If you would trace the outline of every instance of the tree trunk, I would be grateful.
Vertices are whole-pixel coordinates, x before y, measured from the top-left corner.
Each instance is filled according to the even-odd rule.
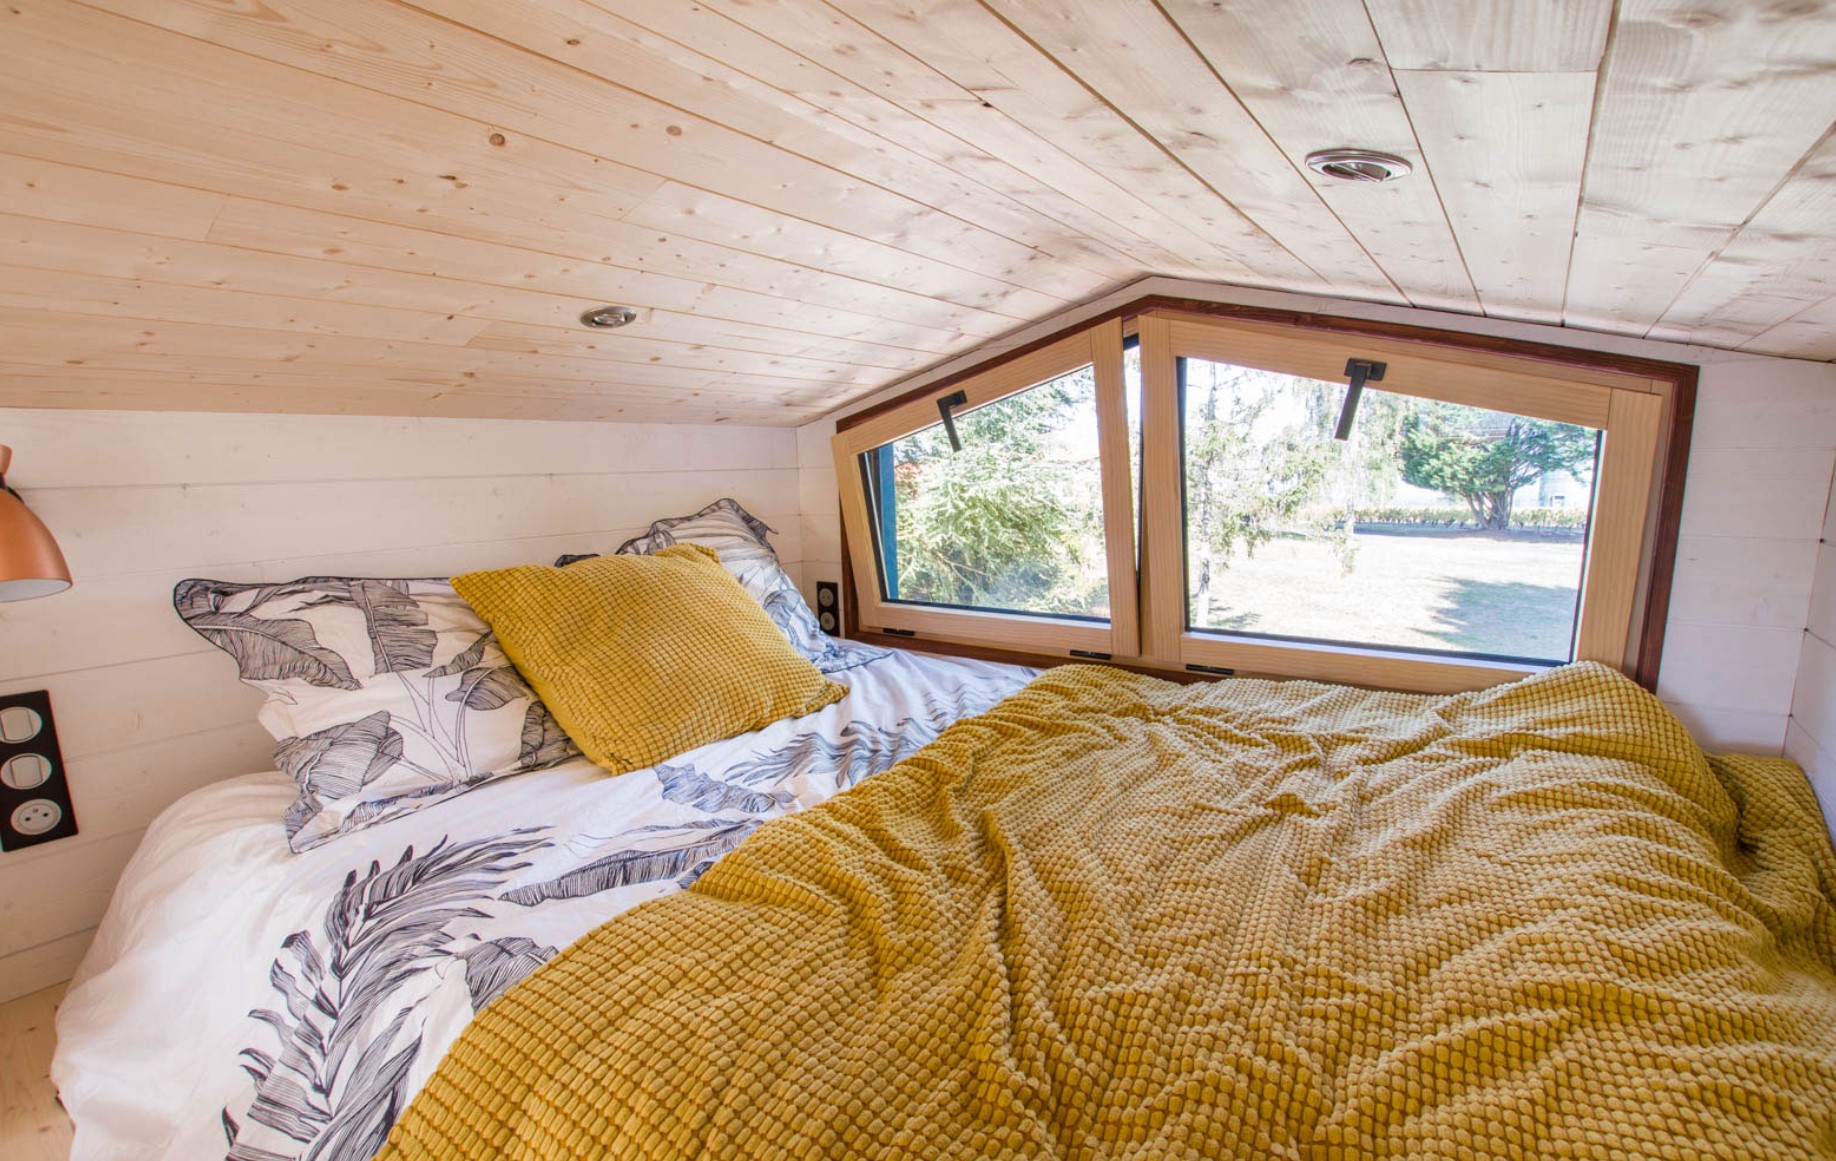
[[[1189,613],[1192,627],[1204,627],[1209,623],[1210,609],[1211,552],[1201,553],[1199,571],[1196,585],[1191,595],[1192,605]]]
[[[1496,531],[1504,532],[1509,530],[1514,495],[1509,491],[1495,493],[1488,497],[1488,518],[1486,522],[1487,527]]]

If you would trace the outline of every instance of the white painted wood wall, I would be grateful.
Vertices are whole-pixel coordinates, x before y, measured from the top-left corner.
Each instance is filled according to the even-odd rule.
[[[1659,695],[1709,748],[1777,754],[1786,746],[1788,722],[1793,726],[1794,755],[1812,753],[1805,739],[1822,739],[1829,748],[1811,767],[1832,823],[1836,822],[1836,558],[1825,548],[1817,609],[1812,609],[1812,590],[1836,457],[1836,365],[1424,311],[1151,277],[1070,313],[1008,337],[1013,346],[1118,304],[1150,293],[1374,319],[1558,344],[1699,365],[1699,393]],[[835,478],[828,443],[835,421],[828,419],[798,429],[806,586],[841,575]],[[988,357],[994,346],[892,386],[855,406],[865,406]],[[1797,717],[1792,719],[1794,687],[1799,687]]]
[[[1785,754],[1806,769],[1828,816],[1836,816],[1836,542],[1836,485],[1826,500],[1821,542],[1816,555],[1816,575],[1795,685],[1792,713],[1785,744]]]
[[[234,663],[183,625],[169,606],[172,584],[187,576],[266,581],[313,575],[423,576],[552,559],[561,552],[609,550],[657,517],[680,514],[731,494],[779,531],[775,544],[793,575],[799,572],[801,529],[795,433],[788,429],[470,420],[26,410],[0,410],[0,441],[16,449],[13,483],[56,534],[76,576],[75,589],[50,599],[0,605],[0,692],[50,689],[81,831],[76,837],[0,855],[0,1001],[69,977],[148,821],[184,793],[227,776],[272,768],[270,739],[254,720],[261,695],[237,682]]]

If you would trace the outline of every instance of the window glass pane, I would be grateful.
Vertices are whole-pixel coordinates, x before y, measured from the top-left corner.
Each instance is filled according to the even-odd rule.
[[[1140,346],[1138,338],[1130,337],[1125,343],[1123,354],[1124,394],[1128,427],[1132,484],[1133,526],[1135,530],[1136,562],[1138,568],[1140,547],[1142,543],[1141,501],[1143,484],[1143,458],[1141,405],[1142,391]]]
[[[963,448],[954,452],[941,422],[863,455],[863,467],[875,529],[884,599],[913,603],[1107,619],[1109,605],[1093,371],[1087,366],[954,418]]]
[[[1181,376],[1189,628],[1245,635],[1555,663],[1571,658],[1600,441],[1597,430],[1365,388],[1348,441],[1333,438],[1348,386],[1198,359],[1182,359]]]

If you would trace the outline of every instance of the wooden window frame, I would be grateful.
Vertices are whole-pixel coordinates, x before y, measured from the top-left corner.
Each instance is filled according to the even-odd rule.
[[[1383,389],[1417,397],[1580,425],[1603,431],[1575,657],[1624,667],[1641,567],[1653,468],[1658,458],[1662,401],[1650,379],[1619,375],[1564,375],[1494,357],[1477,360],[1394,340],[1299,334],[1292,328],[1155,311],[1141,315],[1144,512],[1144,660],[1171,667],[1244,670],[1428,692],[1481,688],[1537,672],[1545,666],[1322,643],[1282,642],[1186,628],[1187,583],[1177,359],[1200,358],[1329,382],[1341,380],[1347,357],[1374,357],[1389,364]]]
[[[1120,319],[1108,319],[948,385],[966,395],[958,413],[967,413],[1087,366],[1093,367],[1111,616],[1107,623],[1019,612],[953,608],[884,600],[860,458],[870,451],[939,422],[936,401],[946,390],[937,388],[839,432],[832,443],[846,542],[856,547],[849,553],[855,615],[865,629],[1061,656],[1130,657],[1138,652],[1136,565],[1132,471],[1123,380],[1123,329]]]
[[[843,446],[869,448],[899,436],[898,425],[935,408],[936,397],[1011,366],[1038,367],[1031,357],[1115,322],[1113,349],[1125,331],[1141,338],[1144,485],[1135,638],[1111,637],[1115,663],[1180,679],[1202,679],[1219,670],[1437,692],[1476,688],[1514,679],[1541,667],[1368,648],[1187,633],[1175,360],[1184,353],[1328,380],[1342,380],[1347,347],[1390,363],[1396,372],[1385,385],[1415,395],[1593,426],[1603,431],[1600,492],[1594,508],[1576,656],[1610,663],[1654,689],[1661,661],[1696,391],[1696,367],[1574,348],[1369,320],[1156,296],[1142,298],[838,421],[836,459],[843,500],[844,628],[850,637],[1033,665],[1060,663],[1087,645],[1064,639],[1062,622],[1015,631],[959,619],[948,625],[880,625],[867,599],[879,592],[866,536],[864,500],[850,499],[848,482],[859,474]],[[1106,469],[1105,502],[1111,552],[1113,626],[1122,627],[1122,585],[1138,580],[1132,572],[1118,583],[1116,515],[1133,507]],[[1119,373],[1114,384],[1123,481],[1130,470]],[[1475,368],[1486,371],[1484,386],[1472,383]]]

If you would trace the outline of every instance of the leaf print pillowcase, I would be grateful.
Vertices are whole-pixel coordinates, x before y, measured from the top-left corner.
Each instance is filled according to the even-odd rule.
[[[619,555],[651,555],[676,543],[697,543],[715,551],[725,569],[758,601],[795,649],[826,675],[888,656],[885,650],[864,646],[844,649],[821,629],[817,619],[793,581],[783,569],[766,536],[773,530],[731,498],[722,498],[691,515],[653,521],[646,535],[631,539],[616,549]],[[555,560],[557,568],[596,554],[570,554]]]
[[[258,720],[276,738],[275,764],[295,780],[300,794],[283,819],[291,849],[299,852],[351,831],[436,803],[489,781],[554,765],[579,753],[504,654],[485,623],[446,581],[314,577],[275,585],[192,579],[175,586],[174,607],[188,626],[236,660],[240,678],[268,695]]]

